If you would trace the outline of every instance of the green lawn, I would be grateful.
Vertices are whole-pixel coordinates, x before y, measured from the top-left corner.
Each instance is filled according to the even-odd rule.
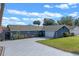
[[[46,45],[60,49],[66,51],[79,54],[79,36],[73,36],[71,37],[67,37],[54,39],[42,40],[36,42],[38,42]]]

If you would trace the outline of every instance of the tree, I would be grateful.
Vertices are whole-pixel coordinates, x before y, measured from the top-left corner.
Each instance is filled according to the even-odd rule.
[[[60,25],[64,25],[63,24],[71,26],[73,25],[73,17],[69,16],[65,16],[67,17],[63,17],[59,20],[56,22]]]
[[[40,25],[40,21],[38,20],[36,20],[32,23],[35,24]]]
[[[44,22],[43,25],[45,26],[52,25],[56,25],[56,22],[53,20],[48,18],[44,18]]]
[[[79,26],[79,18],[78,18],[74,20],[74,24],[75,26]]]

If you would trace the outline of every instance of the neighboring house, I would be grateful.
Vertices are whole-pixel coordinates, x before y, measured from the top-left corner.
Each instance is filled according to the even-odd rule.
[[[23,38],[36,37],[45,37],[54,38],[63,37],[63,33],[68,32],[69,32],[69,29],[64,25],[59,25],[45,26],[34,26],[20,25],[9,25],[7,26],[8,30],[8,33],[10,37],[10,39],[14,39]],[[6,36],[7,36],[7,35],[6,34]]]
[[[74,33],[74,35],[79,35],[79,26],[75,26],[71,28],[70,31],[72,33]]]

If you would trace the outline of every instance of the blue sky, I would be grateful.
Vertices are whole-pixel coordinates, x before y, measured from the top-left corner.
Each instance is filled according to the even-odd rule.
[[[60,20],[61,17],[66,16],[79,17],[78,14],[79,16],[79,11],[78,7],[79,9],[79,4],[73,3],[64,3],[66,4],[62,3],[8,3],[10,4],[5,4],[4,14],[3,17],[2,24],[3,26],[10,25],[32,25],[34,20],[39,20],[41,23],[42,26],[43,20],[45,18],[50,18],[56,20]]]

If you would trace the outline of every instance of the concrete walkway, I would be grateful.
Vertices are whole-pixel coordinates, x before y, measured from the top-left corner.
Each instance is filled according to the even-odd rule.
[[[28,39],[16,40],[10,41],[0,42],[1,47],[2,46],[5,46],[5,51],[4,56],[75,56],[75,54],[70,53],[59,50],[51,47],[45,46],[47,45],[40,44],[34,41],[41,40],[45,40],[45,38],[30,38]]]

